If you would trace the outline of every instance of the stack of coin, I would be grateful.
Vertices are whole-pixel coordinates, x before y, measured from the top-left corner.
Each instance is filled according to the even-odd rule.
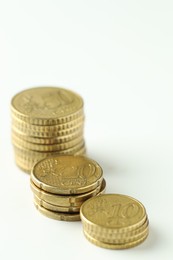
[[[62,155],[56,155],[42,160],[36,163],[33,167],[30,178],[31,189],[32,189],[34,196],[34,202],[36,207],[40,212],[48,217],[59,220],[73,221],[80,220],[80,207],[85,200],[105,192],[106,183],[103,177],[103,172],[101,168],[98,163],[84,156]]]
[[[99,196],[92,198],[83,203],[80,210],[80,214],[83,225],[84,234],[89,241],[98,246],[111,249],[123,249],[133,247],[143,242],[147,238],[149,231],[149,223],[145,208],[140,202],[133,198],[125,195],[115,194],[104,194]]]
[[[21,92],[14,96],[11,103],[12,121],[12,142],[14,146],[15,156],[17,165],[25,171],[29,172],[34,164],[38,161],[54,154],[69,154],[80,155],[85,154],[85,146],[83,134],[84,126],[84,120],[83,101],[81,97],[72,91],[66,89],[54,87],[38,87],[36,88],[32,88]]]

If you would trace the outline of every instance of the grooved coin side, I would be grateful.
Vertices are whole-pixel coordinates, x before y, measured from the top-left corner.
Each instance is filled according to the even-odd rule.
[[[89,241],[97,246],[109,249],[126,249],[137,246],[138,245],[142,243],[147,237],[148,236],[148,232],[146,232],[146,234],[139,239],[137,240],[133,240],[135,241],[120,244],[116,244],[106,243],[96,239],[91,236],[86,232],[84,230],[84,234],[85,236],[88,240]]]
[[[31,179],[38,187],[42,186],[42,189],[50,192],[62,194],[74,194],[83,193],[93,189],[100,185],[103,177],[103,173],[101,167],[94,161],[86,157],[82,156],[70,156],[54,156],[49,158],[45,158],[44,160],[38,162],[34,167],[31,174]]]

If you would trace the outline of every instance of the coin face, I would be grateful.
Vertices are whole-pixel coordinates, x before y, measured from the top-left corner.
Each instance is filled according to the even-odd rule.
[[[78,111],[83,107],[83,101],[81,97],[72,91],[61,88],[51,87],[39,87],[37,88],[32,88],[23,91],[17,94],[12,100],[12,112],[17,113],[18,117],[22,119],[29,117],[31,118],[48,119],[58,118],[65,117]]]
[[[92,190],[100,185],[103,177],[103,173],[102,169],[97,162],[86,157],[82,156],[77,156],[68,155],[64,156],[55,156],[43,159],[36,164],[33,168],[31,174],[31,178],[35,185],[40,188],[46,191],[58,194],[79,194],[87,192]]]
[[[89,225],[95,227],[96,230],[102,230],[102,231],[110,229],[112,230],[116,230],[116,232],[120,232],[125,230],[129,231],[141,225],[141,223],[145,221],[146,216],[146,212],[144,206],[140,202],[133,198],[125,195],[117,194],[105,194],[97,197],[93,197],[93,198],[88,200],[82,205],[81,210],[81,219]]]

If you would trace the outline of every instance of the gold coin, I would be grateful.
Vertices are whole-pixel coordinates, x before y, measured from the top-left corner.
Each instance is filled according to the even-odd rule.
[[[81,136],[71,141],[65,143],[55,144],[44,145],[40,144],[36,144],[25,141],[13,135],[12,137],[12,141],[13,145],[26,149],[28,149],[32,151],[45,152],[52,152],[56,151],[65,150],[76,146],[84,143],[83,137]]]
[[[30,131],[30,129],[20,129],[18,128],[14,125],[12,125],[12,130],[13,132],[17,132],[20,135],[25,135],[33,137],[42,138],[51,138],[64,136],[72,134],[83,131],[84,125],[83,127],[83,123],[79,123],[79,124],[75,126],[72,128],[65,129],[57,131],[42,132],[36,131]]]
[[[50,152],[44,152],[34,151],[24,148],[23,147],[18,145],[14,145],[14,149],[15,153],[21,157],[21,158],[25,158],[29,159],[30,158],[35,159],[35,158],[39,160],[43,159],[47,157],[62,154],[75,154],[85,147],[85,146],[84,142],[82,142],[68,149],[56,151]]]
[[[32,156],[28,154],[22,154],[22,152],[18,153],[19,152],[15,152],[15,157],[16,165],[21,169],[27,173],[30,173],[32,168],[36,162],[37,163],[40,160],[49,156],[50,156],[50,154],[51,153],[41,153],[42,158],[41,158],[38,156]],[[86,149],[84,145],[82,148],[74,153],[74,155],[85,155],[86,153]],[[57,152],[55,152],[51,155],[53,155],[57,154]],[[60,155],[61,152],[58,153]],[[16,148],[15,149],[16,151]]]
[[[35,202],[34,203],[39,212],[46,216],[47,217],[57,220],[66,221],[80,221],[80,214],[78,213],[65,213],[52,211],[45,208],[39,205]]]
[[[83,101],[81,97],[77,94],[69,90],[61,88],[53,87],[39,87],[35,88],[31,88],[23,91],[14,96],[11,102],[12,115],[17,118],[21,120],[30,124],[39,125],[55,125],[60,123],[64,123],[72,120],[79,116],[83,107]]]
[[[30,133],[35,132],[54,132],[63,130],[67,129],[72,128],[80,124],[84,124],[84,116],[80,116],[80,117],[72,121],[70,121],[66,123],[62,124],[54,125],[47,126],[47,125],[42,126],[38,125],[32,125],[22,121],[19,119],[13,119],[12,117],[12,125],[13,125],[19,130],[22,132]]]
[[[80,206],[72,207],[71,206],[67,207],[60,206],[49,203],[44,200],[41,199],[35,195],[34,196],[34,200],[36,203],[37,204],[47,209],[52,211],[65,212],[78,212],[78,214],[80,210]]]
[[[34,194],[35,195],[41,199],[49,203],[60,206],[66,207],[73,206],[71,207],[81,206],[84,201],[93,196],[95,196],[99,193],[101,194],[105,189],[105,182],[102,182],[102,185],[91,191],[80,195],[60,195],[49,193],[45,191],[42,190],[36,186],[35,185],[31,179],[30,185],[32,190]]]
[[[148,226],[139,233],[135,235],[127,236],[126,238],[125,234],[125,232],[121,238],[121,236],[117,234],[111,237],[109,235],[109,237],[105,235],[106,236],[100,236],[100,234],[94,233],[96,234],[90,233],[85,229],[84,229],[86,233],[95,239],[105,243],[114,244],[124,244],[132,242],[138,240],[143,237],[147,234],[148,234]]]
[[[66,143],[75,139],[81,136],[83,136],[83,129],[79,131],[77,131],[68,135],[53,137],[43,138],[45,137],[39,137],[29,136],[25,134],[21,134],[13,130],[12,132],[12,136],[16,136],[18,138],[27,142],[33,143],[36,144],[45,144],[43,145],[50,144],[57,144]]]
[[[100,186],[103,178],[103,173],[102,169],[99,164],[95,161],[83,156],[64,155],[66,156],[55,156],[43,159],[36,164],[34,166],[31,173],[31,179],[37,187],[41,188],[45,191],[58,194],[78,194],[85,193],[89,191],[93,190],[97,187]]]
[[[86,201],[82,206],[80,210],[82,222],[86,222],[89,225],[93,227],[96,232],[115,233],[119,233],[128,232],[138,228],[145,221],[146,217],[146,211],[144,207],[140,202],[133,198],[125,195],[117,194],[104,194]]]
[[[91,226],[84,222],[83,223],[83,229],[91,236],[98,240],[105,241],[109,241],[113,239],[116,240],[114,239],[122,240],[126,239],[128,240],[136,236],[137,236],[146,231],[147,228],[148,230],[149,222],[147,216],[146,217],[145,222],[138,228],[134,230],[127,232],[120,233],[114,232],[101,232],[98,230],[96,231],[89,227]]]
[[[96,239],[95,239],[88,234],[88,233],[84,231],[84,234],[85,236],[88,240],[89,241],[94,244],[100,247],[102,247],[108,249],[126,249],[134,247],[140,244],[147,238],[148,234],[147,232],[142,238],[141,238],[135,241],[127,243],[121,244],[117,244],[105,243]]]
[[[42,159],[50,156],[58,154],[61,155],[61,151],[57,152],[47,153],[39,152],[41,153],[34,153],[34,154],[29,151],[29,149],[26,153],[26,150],[15,148],[17,147],[14,147],[15,153],[15,159],[17,166],[23,170],[28,173],[30,173],[32,168],[34,165],[36,163]],[[86,149],[84,145],[83,147],[82,147],[73,154],[75,155],[85,155],[86,153]],[[62,152],[64,152],[63,150]]]

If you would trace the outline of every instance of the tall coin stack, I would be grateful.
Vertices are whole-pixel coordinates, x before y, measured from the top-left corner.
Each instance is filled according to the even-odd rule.
[[[141,243],[147,238],[149,231],[149,223],[145,208],[140,202],[133,198],[125,195],[117,194],[105,194],[97,197],[90,198],[90,199],[83,203],[80,210],[80,214],[83,225],[83,229],[85,237],[92,243],[96,245],[104,248],[113,249],[123,249],[132,247],[136,246]]]
[[[33,168],[31,172],[30,181],[31,188],[33,192],[34,196],[34,203],[36,207],[40,212],[48,217],[58,220],[73,221],[80,220],[80,207],[85,200],[94,196],[104,193],[106,185],[106,183],[103,177],[103,172],[100,166],[94,161],[84,156],[63,155],[61,156],[53,156],[42,160],[36,163]]]
[[[84,121],[83,100],[78,94],[66,89],[55,87],[38,87],[36,88],[31,88],[23,91],[14,96],[11,102],[12,124],[12,142],[14,147],[16,163],[20,168],[26,172],[30,172],[34,164],[40,160],[55,154],[65,154],[82,155],[86,152],[83,134],[84,128]]]

